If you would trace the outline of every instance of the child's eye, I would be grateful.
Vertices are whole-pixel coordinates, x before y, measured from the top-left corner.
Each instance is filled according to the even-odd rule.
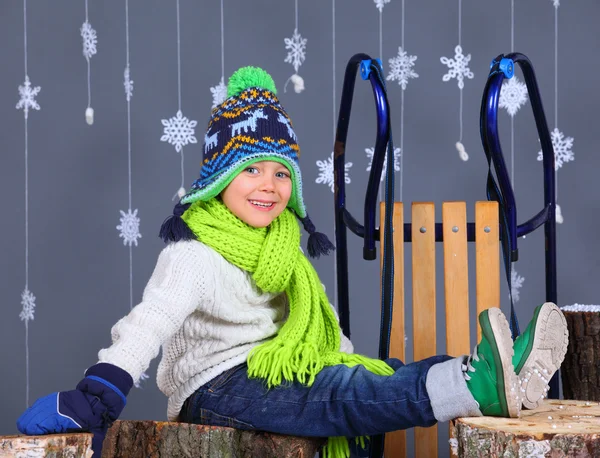
[[[254,174],[258,172],[257,168],[255,167],[248,167],[244,170],[247,172],[251,174]]]
[[[279,178],[290,178],[290,177],[289,173],[285,172],[277,172],[276,175]]]

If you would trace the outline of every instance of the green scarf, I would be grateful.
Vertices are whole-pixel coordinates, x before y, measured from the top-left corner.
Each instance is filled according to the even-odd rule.
[[[250,273],[256,284],[263,291],[273,293],[286,292],[289,305],[289,316],[275,337],[253,349],[248,357],[248,377],[264,379],[269,387],[278,386],[284,381],[291,382],[295,380],[310,387],[323,367],[341,364],[351,367],[361,364],[373,373],[381,375],[391,375],[395,371],[383,361],[356,354],[340,353],[340,330],[338,322],[317,274],[313,266],[300,250],[300,228],[292,211],[286,209],[266,228],[256,228],[246,224],[230,212],[228,208],[216,197],[206,201],[197,201],[187,209],[182,217],[197,239],[219,253],[229,262]],[[335,447],[329,447],[330,456],[344,456],[346,448],[337,443]]]

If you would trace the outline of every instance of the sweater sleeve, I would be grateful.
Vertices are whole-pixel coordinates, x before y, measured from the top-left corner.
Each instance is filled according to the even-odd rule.
[[[203,254],[206,247],[194,241],[172,243],[160,253],[155,269],[144,291],[142,301],[129,314],[118,321],[111,330],[112,344],[109,348],[103,349],[98,353],[99,361],[115,365],[127,371],[136,383],[159,352],[161,346],[180,328],[187,317],[204,302],[214,300],[214,282],[207,278],[205,264],[206,260]]]
[[[340,326],[340,339],[341,337],[340,350],[342,352],[348,353],[352,353],[354,352],[354,348],[352,343],[344,334]],[[329,305],[330,305],[334,313],[339,325],[339,316],[337,311],[335,307],[330,303]]]

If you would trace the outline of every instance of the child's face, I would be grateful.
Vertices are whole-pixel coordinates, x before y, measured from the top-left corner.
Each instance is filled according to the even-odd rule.
[[[236,176],[221,194],[222,200],[232,213],[246,223],[254,227],[266,227],[286,209],[292,190],[291,172],[282,164],[272,161],[261,161],[249,166]]]

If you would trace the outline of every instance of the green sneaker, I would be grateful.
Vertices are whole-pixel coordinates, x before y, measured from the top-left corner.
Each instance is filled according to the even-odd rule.
[[[521,401],[518,386],[519,381],[513,369],[512,361],[513,353],[512,340],[508,322],[498,307],[493,307],[482,312],[479,316],[479,321],[482,331],[482,339],[462,367],[467,386],[478,404],[483,416],[512,417],[518,417],[521,409]]]
[[[531,409],[538,407],[542,402],[549,388],[548,384],[553,375],[559,368],[566,354],[568,343],[568,332],[566,320],[562,312],[555,304],[549,302],[541,305],[536,308],[532,319],[523,333],[514,342],[514,349],[513,364],[520,381],[520,389],[524,407]]]

